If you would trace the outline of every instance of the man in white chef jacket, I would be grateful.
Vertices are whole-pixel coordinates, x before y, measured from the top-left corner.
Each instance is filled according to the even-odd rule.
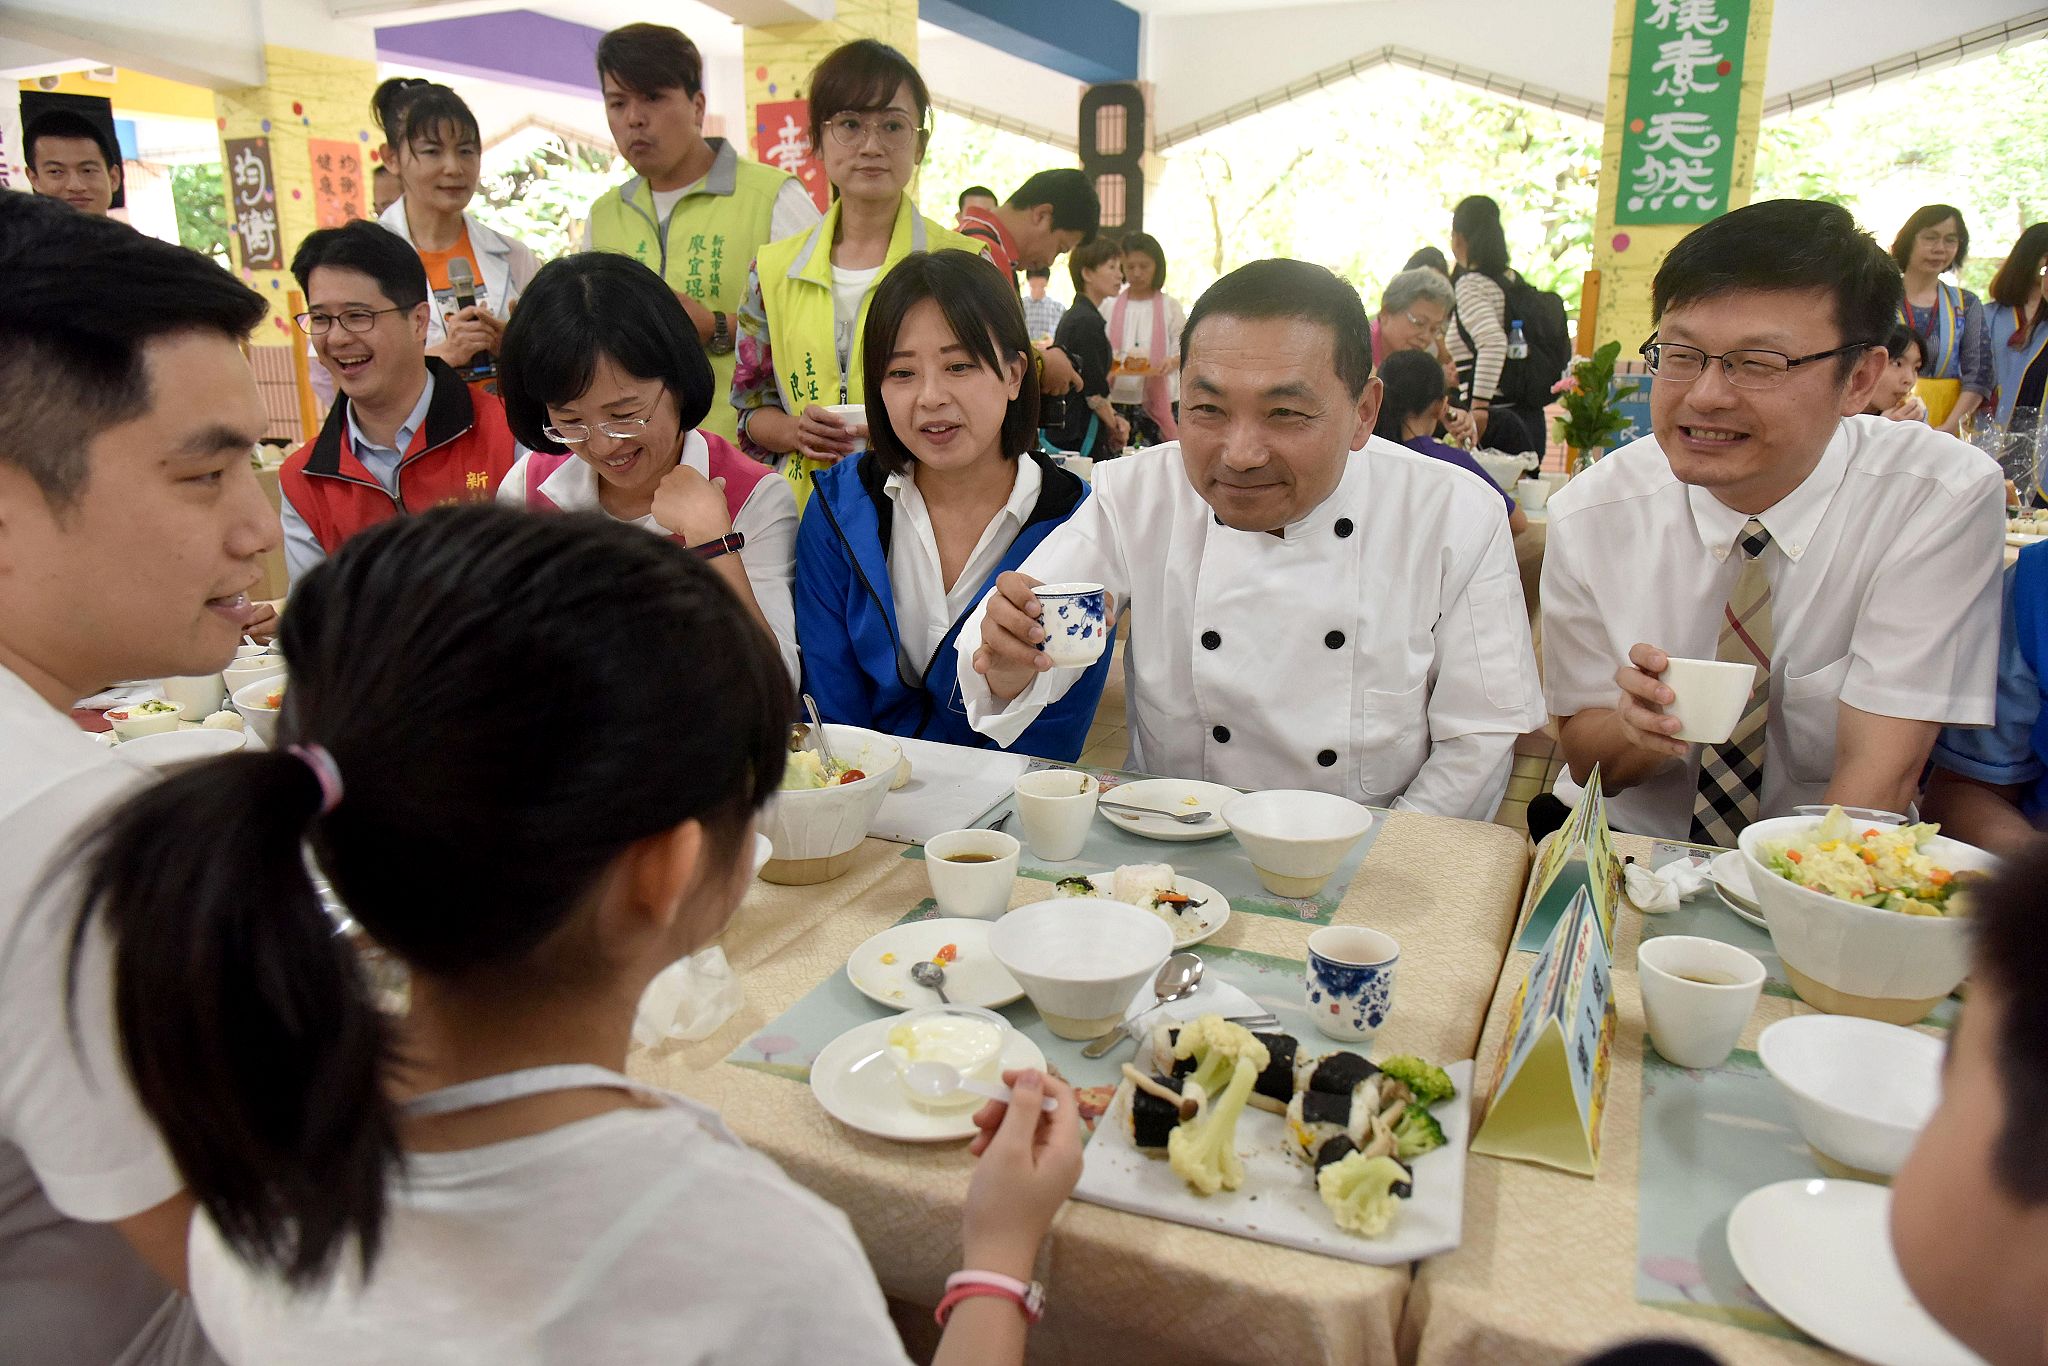
[[[1369,322],[1356,290],[1319,265],[1266,259],[1224,276],[1198,300],[1183,335],[1181,440],[1096,466],[1093,496],[987,597],[961,630],[982,646],[962,659],[959,680],[971,725],[1002,744],[1009,742],[1084,672],[1052,668],[1031,587],[1041,582],[1098,581],[1133,610],[1125,673],[1133,769],[1257,789],[1310,787],[1378,805],[1472,819],[1490,819],[1506,788],[1515,739],[1544,720],[1515,555],[1497,492],[1471,473],[1372,436],[1381,387],[1371,376]]]

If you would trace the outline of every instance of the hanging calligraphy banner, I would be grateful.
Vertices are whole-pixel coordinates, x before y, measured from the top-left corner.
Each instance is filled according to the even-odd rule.
[[[308,152],[311,164],[316,226],[320,228],[337,227],[365,215],[364,184],[361,144],[353,140],[312,138],[308,142]]]
[[[224,146],[233,232],[240,249],[241,266],[250,270],[282,270],[284,263],[274,176],[267,137],[225,140]]]
[[[809,106],[806,100],[790,100],[778,102],[762,102],[756,108],[755,155],[760,162],[797,177],[822,212],[830,207],[830,191],[821,159],[813,152],[808,135]]]
[[[1728,210],[1740,108],[1750,0],[1637,0],[1615,214],[1616,224],[1693,224],[1707,221]]]

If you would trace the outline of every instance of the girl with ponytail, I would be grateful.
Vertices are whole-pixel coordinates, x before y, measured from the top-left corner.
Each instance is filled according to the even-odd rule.
[[[81,937],[97,917],[113,935],[117,1027],[133,1084],[201,1208],[190,1241],[193,1295],[209,1337],[228,1361],[904,1361],[877,1285],[845,1218],[740,1144],[709,1109],[622,1076],[634,1005],[655,973],[720,933],[750,881],[753,816],[780,778],[790,688],[773,648],[708,566],[666,540],[597,516],[532,517],[484,505],[392,520],[356,538],[301,583],[280,638],[291,672],[275,751],[234,755],[175,775],[120,807],[83,850]],[[989,1106],[964,1234],[968,1267],[1028,1279],[1043,1234],[1079,1172],[1079,1132],[1070,1088],[1026,1075],[1015,1107]],[[354,950],[320,906],[308,851],[366,936],[410,971],[411,1009],[402,1023],[380,1015]],[[1021,1361],[1025,1319],[1014,1306],[981,1295],[954,1314],[938,1360]]]

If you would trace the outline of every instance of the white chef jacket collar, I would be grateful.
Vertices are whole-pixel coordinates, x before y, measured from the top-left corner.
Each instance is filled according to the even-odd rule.
[[[1781,551],[1792,561],[1799,560],[1811,542],[1827,510],[1846,477],[1848,466],[1847,425],[1839,424],[1814,470],[1791,492],[1757,517]],[[1719,560],[1727,558],[1750,515],[1726,506],[1709,489],[1694,484],[1687,488],[1688,501],[1702,545]]]
[[[1311,536],[1333,535],[1336,524],[1342,520],[1354,528],[1360,519],[1354,510],[1361,501],[1356,495],[1370,476],[1369,451],[1363,448],[1347,454],[1339,482],[1325,498],[1296,521],[1286,524],[1281,530],[1281,539],[1292,542]]]
[[[1037,463],[1028,453],[1016,458],[1012,491],[1002,510],[1012,516],[1020,527],[1028,521],[1035,508],[1041,492],[1042,476]],[[883,484],[884,492],[894,504],[901,505],[906,489],[915,486],[911,471],[907,469],[888,474]],[[920,501],[923,493],[919,490]]]

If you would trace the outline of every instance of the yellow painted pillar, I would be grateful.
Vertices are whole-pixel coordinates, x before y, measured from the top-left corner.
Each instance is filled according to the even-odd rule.
[[[859,38],[874,38],[894,46],[914,63],[917,59],[917,0],[838,0],[835,20],[747,28],[742,36],[746,97],[746,142],[751,157],[799,176],[822,210],[828,204],[829,192],[821,164],[809,147],[807,102],[810,72],[835,47]]]
[[[265,46],[267,84],[217,93],[215,100],[234,261],[246,281],[271,301],[272,313],[252,339],[259,345],[287,346],[295,339],[287,296],[296,286],[288,271],[293,252],[310,231],[368,215],[372,147],[380,143],[370,119],[369,101],[379,79],[375,62],[280,46]]]
[[[1654,275],[1668,251],[1696,226],[1748,201],[1753,189],[1755,155],[1774,0],[1616,0],[1594,252],[1598,302],[1594,346],[1618,339],[1628,360],[1651,331],[1651,289]]]

